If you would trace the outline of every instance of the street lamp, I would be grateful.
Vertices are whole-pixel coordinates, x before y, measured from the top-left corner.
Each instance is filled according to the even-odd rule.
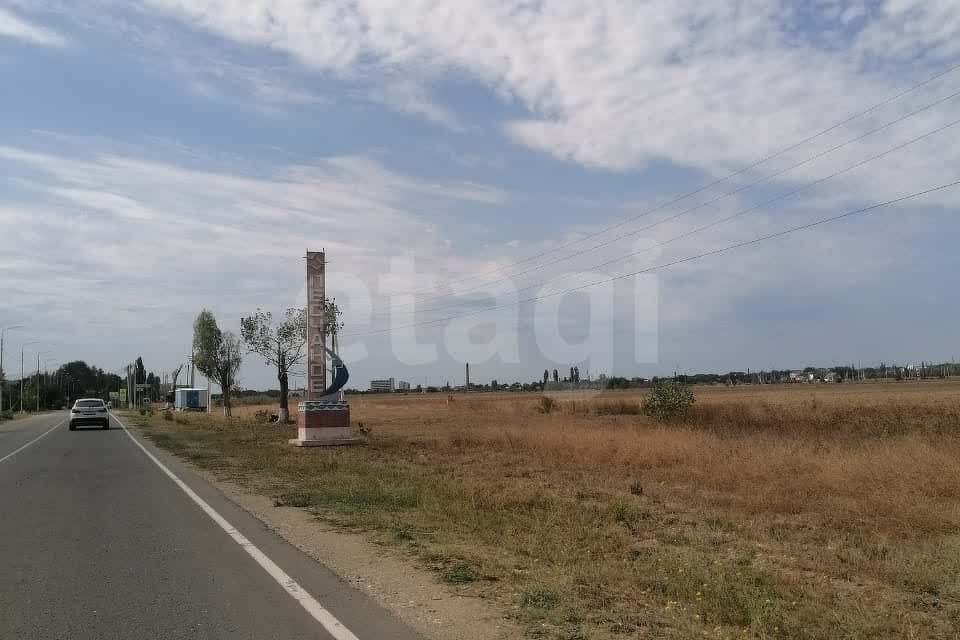
[[[23,328],[23,325],[15,325],[0,329],[0,373],[4,372],[3,365],[3,357],[4,349],[3,349],[5,333],[12,330]],[[3,411],[3,393],[6,382],[5,378],[0,378],[0,415]]]
[[[20,414],[24,413],[23,403],[24,387],[24,380],[25,376],[24,367],[24,357],[25,347],[41,343],[38,341],[31,341],[21,345],[21,368],[20,391]]]

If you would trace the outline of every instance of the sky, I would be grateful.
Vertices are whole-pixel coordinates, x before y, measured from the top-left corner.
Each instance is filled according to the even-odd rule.
[[[239,319],[261,308],[277,314],[305,303],[305,250],[327,250],[329,290],[345,313],[340,347],[356,388],[391,375],[418,384],[461,384],[466,361],[476,382],[540,379],[545,368],[624,376],[950,359],[960,355],[956,320],[960,186],[948,187],[757,243],[713,251],[960,181],[960,34],[960,5],[954,0],[746,0],[722,3],[675,0],[0,0],[0,326],[26,325],[7,334],[5,364],[15,378],[21,343],[34,363],[38,349],[49,367],[78,358],[116,372],[140,355],[149,371],[167,373],[189,357],[193,319],[203,307],[214,311],[222,329],[239,332]],[[240,378],[246,388],[276,388],[275,373],[248,354]]]

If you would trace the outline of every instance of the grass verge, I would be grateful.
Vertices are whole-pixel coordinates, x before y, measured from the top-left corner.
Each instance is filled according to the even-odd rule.
[[[293,449],[286,444],[294,429],[240,418],[228,423],[218,416],[132,417],[154,443],[252,491],[272,496],[275,504],[303,508],[339,526],[362,531],[419,558],[454,588],[499,602],[506,613],[525,624],[530,636],[549,638],[690,637],[743,638],[956,638],[960,611],[960,385],[945,385],[913,394],[901,390],[780,391],[757,398],[757,390],[705,392],[685,421],[663,425],[636,414],[639,399],[628,395],[552,400],[547,411],[540,396],[494,395],[472,398],[361,398],[354,403],[354,414],[371,432],[366,446],[343,449]]]

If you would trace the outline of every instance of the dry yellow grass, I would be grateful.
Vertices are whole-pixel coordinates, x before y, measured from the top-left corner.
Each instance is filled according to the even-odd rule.
[[[292,429],[256,424],[241,416],[234,424],[193,415],[183,424],[154,418],[146,430],[158,443],[287,504],[301,505],[343,525],[367,530],[387,543],[401,545],[436,567],[442,579],[499,601],[536,636],[566,638],[641,637],[872,638],[957,638],[960,620],[960,382],[698,388],[696,409],[682,421],[664,425],[637,414],[641,393],[556,394],[549,414],[539,394],[366,396],[353,399],[353,418],[371,433],[365,447],[334,450],[293,450],[284,445]]]

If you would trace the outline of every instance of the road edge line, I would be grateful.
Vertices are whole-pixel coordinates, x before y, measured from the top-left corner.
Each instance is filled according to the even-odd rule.
[[[39,436],[15,450],[1,458],[0,459],[0,463],[2,463],[46,436],[47,435],[67,422],[70,419],[65,419]]]
[[[265,554],[244,536],[145,447],[116,415],[111,415],[141,451],[163,471],[174,483],[239,545],[336,640],[359,640],[355,635]]]

